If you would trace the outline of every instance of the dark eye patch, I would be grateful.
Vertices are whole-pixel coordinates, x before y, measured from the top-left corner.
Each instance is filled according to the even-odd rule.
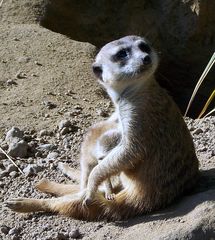
[[[96,77],[102,79],[102,71],[103,73],[102,67],[97,65],[93,65],[92,68],[94,73]]]
[[[126,60],[129,56],[130,52],[130,48],[124,48],[120,50],[114,55],[113,55],[112,59],[114,62]]]
[[[151,51],[151,49],[149,45],[143,42],[141,42],[141,44],[140,42],[138,46],[141,51],[149,54]]]

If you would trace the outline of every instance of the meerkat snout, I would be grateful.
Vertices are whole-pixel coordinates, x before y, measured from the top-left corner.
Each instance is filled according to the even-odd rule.
[[[151,60],[150,56],[146,55],[148,56],[146,56],[143,58],[142,59],[143,64],[146,65],[147,65],[151,64]]]

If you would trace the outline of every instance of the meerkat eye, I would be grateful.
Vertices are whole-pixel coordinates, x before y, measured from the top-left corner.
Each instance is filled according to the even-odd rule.
[[[96,77],[98,78],[102,78],[102,73],[103,71],[101,66],[93,65],[95,66],[92,66],[93,71]]]
[[[143,42],[141,42],[138,46],[141,51],[149,54],[151,51],[151,50],[148,44],[147,44]]]
[[[120,61],[126,59],[128,57],[129,53],[128,49],[122,49],[116,53],[113,57],[113,60],[116,61]]]

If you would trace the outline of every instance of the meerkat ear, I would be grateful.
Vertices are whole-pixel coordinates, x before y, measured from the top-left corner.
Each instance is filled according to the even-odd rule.
[[[101,66],[96,64],[93,64],[92,68],[93,70],[93,72],[98,79],[102,80],[102,75],[103,71]]]

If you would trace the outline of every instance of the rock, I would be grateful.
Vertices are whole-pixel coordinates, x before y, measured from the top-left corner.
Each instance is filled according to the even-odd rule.
[[[5,225],[1,225],[0,229],[3,234],[7,235],[10,230],[10,227],[9,227]]]
[[[39,134],[40,137],[45,136],[49,136],[53,133],[45,129],[44,129],[40,131]]]
[[[23,171],[27,177],[33,176],[37,174],[39,172],[43,170],[43,167],[35,164],[29,164],[28,166],[23,169]]]
[[[148,1],[138,0],[134,2],[126,0],[119,0],[111,6],[106,2],[97,1],[93,8],[90,3],[62,0],[58,2],[55,0],[50,0],[46,6],[46,11],[41,21],[41,25],[54,31],[68,36],[72,39],[76,39],[89,42],[99,47],[111,40],[127,35],[129,31],[136,35],[146,36],[152,41],[155,48],[162,51],[162,57],[160,63],[161,76],[158,76],[158,81],[169,90],[180,105],[181,109],[184,110],[191,95],[195,84],[202,72],[204,67],[211,57],[214,51],[215,33],[211,29],[211,25],[215,20],[214,9],[215,11],[215,2],[210,2],[202,0],[196,1],[189,1],[181,0],[175,1],[163,0],[159,0],[152,4],[148,4]],[[205,101],[208,97],[210,87],[213,80],[213,74],[207,76],[209,79],[199,91],[198,101],[194,101],[191,109],[199,114]],[[189,61],[190,67],[186,66]],[[116,9],[121,11],[116,13]],[[183,84],[180,79],[184,79]]]
[[[42,152],[38,151],[35,153],[35,157],[38,158],[42,158],[43,156]]]
[[[62,120],[59,124],[58,126],[59,130],[61,130],[66,127],[71,127],[72,125],[71,121],[64,119],[66,120]]]
[[[1,145],[1,148],[5,151],[9,150],[8,149],[8,144],[4,143]],[[2,153],[1,150],[0,152]]]
[[[6,169],[7,172],[10,173],[14,171],[17,172],[18,170],[16,166],[12,164],[8,165],[8,167]]]
[[[66,233],[57,233],[57,235],[56,239],[59,240],[65,240],[69,239],[69,235]]]
[[[7,80],[6,82],[8,86],[11,85],[17,85],[17,82],[12,79]]]
[[[13,227],[15,228],[11,228],[8,233],[10,235],[19,235],[21,231],[21,229],[19,228]]]
[[[79,238],[81,235],[79,229],[78,228],[73,230],[69,233],[69,236],[74,239],[77,238]]]
[[[6,134],[6,135],[5,139],[8,144],[12,141],[13,141],[13,137],[14,138],[22,139],[24,135],[23,132],[24,131],[22,131],[18,128],[13,126]]]
[[[8,176],[8,172],[5,170],[3,171],[1,171],[0,174],[0,180],[7,176]]]
[[[7,158],[4,153],[1,152],[1,149],[0,152],[0,160],[6,159]]]
[[[18,172],[17,171],[13,171],[9,173],[9,176],[13,178],[17,177],[18,176]]]
[[[28,146],[27,142],[26,142],[23,140],[21,140],[17,142],[17,140],[14,141],[9,144],[8,154],[13,157],[18,157],[23,158],[27,156]]]
[[[107,117],[108,116],[108,112],[102,109],[98,109],[97,112],[98,115],[103,117]]]
[[[34,61],[35,64],[39,66],[43,66],[42,65],[40,62],[36,61]]]
[[[14,236],[11,236],[11,240],[20,240],[20,237],[16,235],[12,235]]]
[[[195,129],[192,133],[192,134],[196,134],[203,133],[203,130],[200,128]]]
[[[59,153],[57,152],[50,152],[47,156],[46,158],[50,160],[55,160],[59,155]]]
[[[60,131],[61,135],[64,135],[70,132],[72,130],[68,127],[65,127]]]
[[[32,58],[28,57],[22,56],[24,57],[19,57],[18,60],[19,63],[28,63],[31,59]]]
[[[43,101],[43,105],[47,107],[49,109],[53,109],[57,107],[58,106],[54,103],[50,101]]]
[[[63,120],[59,123],[58,128],[61,135],[64,135],[68,133],[76,130],[77,128],[78,127],[74,126],[75,120],[73,124],[70,120]]]
[[[27,76],[24,72],[20,71],[18,71],[15,76],[15,78],[22,79],[27,78]]]
[[[37,149],[43,151],[52,151],[56,149],[58,149],[56,148],[58,147],[53,144],[42,144],[38,146]]]
[[[0,188],[4,188],[5,184],[4,181],[0,181]]]

